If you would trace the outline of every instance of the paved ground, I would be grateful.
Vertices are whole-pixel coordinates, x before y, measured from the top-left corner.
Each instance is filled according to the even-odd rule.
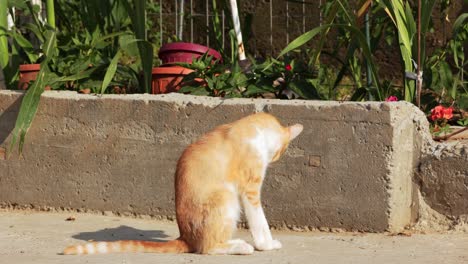
[[[305,233],[293,232],[274,232],[274,236],[283,243],[283,249],[270,252],[256,252],[250,256],[202,256],[191,254],[119,254],[80,256],[57,255],[65,246],[90,240],[144,239],[149,240],[170,239],[177,235],[176,224],[161,221],[83,214],[26,212],[14,211],[0,211],[0,263],[100,263],[104,264],[127,263],[234,263],[253,263],[257,264],[270,263],[393,263],[468,263],[468,234],[414,234],[410,236],[381,234],[328,233],[312,232]],[[241,230],[237,235],[251,242],[248,232]],[[65,221],[73,214],[75,221]]]

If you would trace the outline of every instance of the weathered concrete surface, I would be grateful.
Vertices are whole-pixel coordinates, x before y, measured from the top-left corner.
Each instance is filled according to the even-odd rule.
[[[123,239],[152,240],[168,240],[177,237],[178,233],[175,223],[161,221],[81,214],[75,214],[76,221],[65,221],[71,214],[16,212],[0,212],[0,249],[1,263],[53,263],[99,263],[103,264],[128,263],[201,263],[205,264],[216,263],[253,263],[257,264],[276,263],[312,263],[316,264],[333,263],[343,263],[378,264],[391,263],[438,264],[468,263],[468,234],[414,234],[410,236],[398,236],[387,234],[301,232],[273,232],[273,236],[282,242],[283,249],[266,252],[256,252],[248,256],[206,256],[191,254],[118,254],[75,256],[66,256],[57,254],[67,246],[78,243],[83,243],[89,240],[104,241]],[[250,236],[245,230],[241,230],[234,236],[252,243]]]
[[[282,159],[270,168],[264,187],[262,198],[269,223],[276,227],[327,228],[370,231],[400,230],[409,225],[415,217],[412,176],[422,145],[414,115],[420,115],[410,103],[347,103],[316,101],[294,101],[208,98],[179,95],[127,95],[98,97],[67,92],[46,92],[41,99],[37,116],[27,136],[23,158],[13,157],[7,160],[0,160],[0,201],[5,206],[11,205],[35,207],[84,208],[94,210],[170,217],[174,215],[173,176],[177,159],[185,147],[199,136],[218,125],[235,120],[256,111],[268,111],[275,115],[285,124],[302,123],[305,131],[293,143]],[[3,90],[0,94],[0,147],[7,147],[20,103],[20,93]]]
[[[426,203],[437,212],[443,215],[454,218],[463,217],[468,215],[468,141],[463,141],[451,141],[437,144],[432,151],[432,155],[427,155],[422,159],[416,174],[415,178],[420,187],[421,193]]]

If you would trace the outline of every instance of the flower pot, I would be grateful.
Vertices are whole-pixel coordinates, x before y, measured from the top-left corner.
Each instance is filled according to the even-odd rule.
[[[152,69],[152,94],[159,94],[164,93],[177,92],[181,87],[181,83],[184,76],[194,71],[183,67],[175,65],[171,66],[165,66],[157,67]]]
[[[164,65],[178,63],[191,63],[194,58],[200,58],[203,54],[208,53],[208,55],[213,57],[213,62],[217,60],[222,61],[220,53],[215,50],[202,45],[192,43],[178,42],[164,44],[160,49],[158,55]]]
[[[40,69],[40,64],[23,64],[19,66],[19,75],[18,88],[22,90],[26,90],[28,87],[30,82],[36,80],[37,75]]]

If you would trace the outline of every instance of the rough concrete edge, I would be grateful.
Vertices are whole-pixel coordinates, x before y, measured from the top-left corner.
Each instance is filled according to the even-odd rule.
[[[288,105],[293,106],[297,105],[309,107],[334,107],[340,105],[356,105],[363,108],[369,109],[380,109],[381,111],[382,102],[349,102],[314,100],[284,100],[274,99],[252,98],[227,98],[200,96],[188,95],[178,93],[160,94],[118,94],[120,95],[108,94],[101,95],[95,94],[82,94],[72,91],[46,91],[40,96],[48,98],[79,100],[127,100],[131,101],[136,100],[141,100],[146,103],[157,101],[176,103],[183,107],[189,105],[201,105],[211,107],[216,107],[222,105],[254,105],[257,111],[264,111],[271,105]],[[24,94],[24,91],[16,90],[0,90],[0,95],[13,96],[19,96]]]
[[[419,217],[418,221],[411,229],[418,232],[449,232],[453,233],[464,232],[468,232],[468,217],[463,217],[451,218],[439,213],[430,207],[425,201],[420,191],[421,190],[417,190],[417,197],[419,205]]]
[[[460,154],[464,152],[468,153],[468,145],[457,142],[437,142],[433,140],[429,128],[429,122],[426,116],[415,106],[413,107],[418,110],[412,112],[411,118],[413,121],[415,130],[414,134],[416,156],[415,158],[417,163],[414,169],[414,175],[419,168],[420,163],[424,158],[433,157],[440,159],[452,155]],[[414,189],[413,203],[417,204],[417,221],[411,226],[411,230],[422,232],[468,232],[468,216],[454,218],[446,216],[434,210],[427,204],[422,195],[418,184],[415,183],[413,176]]]
[[[387,168],[388,174],[386,179],[387,183],[388,197],[388,215],[389,219],[388,224],[388,231],[393,232],[400,232],[411,225],[413,197],[413,170],[418,160],[414,156],[414,152],[418,152],[417,148],[419,144],[415,144],[415,136],[407,134],[409,129],[414,134],[415,127],[414,120],[425,118],[423,113],[412,104],[405,102],[397,103],[393,103],[389,104],[391,109],[390,113],[390,117],[393,130],[392,137],[392,149],[389,150]],[[412,156],[413,160],[409,162],[407,155]]]

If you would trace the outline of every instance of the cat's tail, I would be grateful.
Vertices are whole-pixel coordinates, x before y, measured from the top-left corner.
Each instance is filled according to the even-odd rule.
[[[154,253],[189,253],[190,249],[187,243],[180,239],[164,242],[143,241],[133,240],[126,240],[107,242],[95,242],[87,243],[83,245],[76,245],[67,247],[63,252],[64,255],[78,255],[106,253],[121,252],[131,252]]]

